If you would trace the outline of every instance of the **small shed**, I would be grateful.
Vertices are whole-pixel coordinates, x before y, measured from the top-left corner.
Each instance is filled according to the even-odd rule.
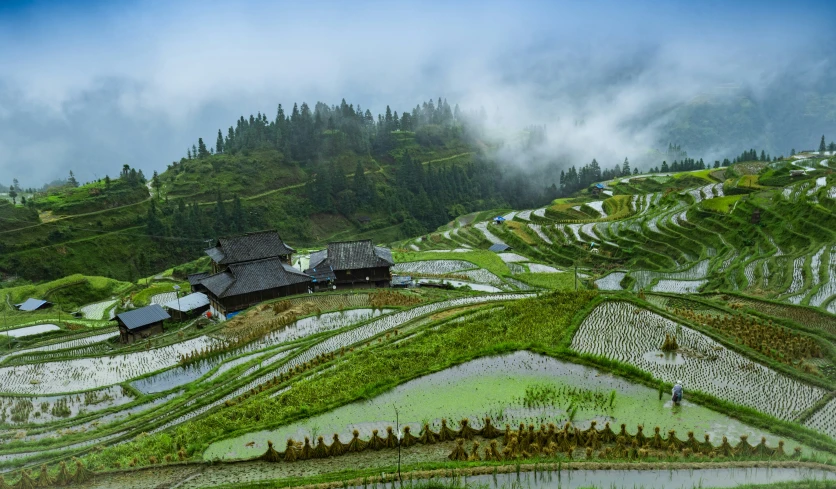
[[[330,289],[336,280],[336,276],[331,266],[327,264],[323,264],[317,267],[305,270],[305,274],[311,277],[313,284],[313,291],[327,290]]]
[[[162,306],[168,311],[172,318],[178,320],[182,320],[196,316],[208,310],[210,305],[210,299],[204,294],[199,292],[195,292],[180,298],[171,301]]]
[[[391,286],[394,288],[406,288],[410,287],[413,283],[411,276],[392,276]]]
[[[120,339],[122,343],[132,343],[163,332],[163,322],[171,317],[159,304],[153,304],[148,306],[123,313],[116,316],[117,321],[120,333]]]
[[[501,216],[497,216],[493,219],[495,224],[501,224],[505,222],[506,221],[505,217]]]
[[[500,253],[498,252],[504,252],[512,249],[511,247],[506,244],[502,243],[495,243],[489,247],[489,251]]]
[[[44,300],[36,299],[32,298],[28,298],[26,301],[20,304],[16,304],[15,307],[20,311],[29,312],[49,307],[53,304]]]

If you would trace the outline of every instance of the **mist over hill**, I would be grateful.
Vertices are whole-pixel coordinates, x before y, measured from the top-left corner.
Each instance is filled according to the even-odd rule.
[[[303,5],[270,5],[254,0],[248,8],[219,4],[208,10],[193,2],[144,8],[128,5],[63,10],[35,4],[8,8],[0,20],[0,42],[18,47],[0,53],[5,70],[0,76],[0,174],[5,182],[16,176],[24,187],[38,187],[73,170],[81,183],[101,178],[126,164],[150,174],[179,159],[198,137],[213,140],[215,132],[243,114],[273,113],[277,102],[334,103],[344,98],[382,115],[387,105],[402,114],[418,101],[441,96],[485,117],[486,136],[510,149],[500,155],[508,168],[546,158],[565,166],[586,164],[594,157],[605,167],[621,163],[626,156],[637,164],[658,164],[656,151],[677,143],[691,156],[715,160],[755,146],[779,155],[806,140],[812,147],[823,133],[833,140],[836,130],[833,45],[832,6],[821,2],[797,2],[764,10],[757,4],[666,6],[644,3],[591,6],[562,3],[539,5],[493,4],[472,9],[465,5],[359,6],[322,12]],[[548,144],[540,156],[519,154],[520,133],[532,126],[546,127]]]

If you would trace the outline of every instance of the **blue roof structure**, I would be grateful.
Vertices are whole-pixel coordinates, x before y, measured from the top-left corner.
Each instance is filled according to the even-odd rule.
[[[596,184],[596,188],[601,189],[605,188],[603,187],[605,186],[601,183],[597,183],[599,184]]]
[[[182,312],[189,312],[211,304],[208,298],[204,293],[196,292],[171,301],[165,304],[164,307]]]
[[[25,302],[15,305],[18,310],[28,312],[34,311],[51,303],[47,301],[32,298],[28,298]]]
[[[503,252],[511,249],[511,247],[506,244],[502,243],[496,243],[489,247],[489,251],[496,252]]]
[[[396,276],[398,275],[392,277],[391,284],[394,287],[402,286],[401,287],[410,285],[412,282],[412,276]]]
[[[499,222],[504,222],[506,220],[505,217],[501,216],[498,216],[494,218],[494,221]]]
[[[117,315],[118,320],[130,330],[136,329],[156,323],[165,320],[170,319],[170,315],[164,311],[160,305],[153,304],[148,306],[123,313]]]

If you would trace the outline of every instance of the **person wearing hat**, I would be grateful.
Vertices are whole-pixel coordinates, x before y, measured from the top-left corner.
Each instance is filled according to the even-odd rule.
[[[672,400],[675,405],[679,405],[682,399],[683,392],[682,381],[678,379],[672,390]]]

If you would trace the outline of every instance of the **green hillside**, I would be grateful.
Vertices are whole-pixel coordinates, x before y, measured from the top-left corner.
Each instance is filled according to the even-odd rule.
[[[73,179],[66,185],[37,194],[25,203],[12,206],[4,201],[0,210],[0,272],[42,281],[76,273],[104,275],[129,281],[198,257],[209,241],[223,234],[276,228],[286,240],[298,246],[316,246],[332,239],[370,238],[382,243],[425,233],[462,213],[505,205],[529,205],[545,198],[540,184],[508,180],[492,158],[491,146],[471,135],[465,120],[443,100],[430,101],[401,116],[388,112],[376,122],[369,111],[363,112],[344,102],[339,106],[318,105],[312,110],[305,104],[285,115],[280,106],[277,118],[269,122],[265,114],[240,119],[209,149],[201,138],[181,161],[172,163],[162,174],[150,176],[124,165],[118,176],[79,186]]]
[[[92,487],[171,486],[186,481],[193,488],[322,484],[353,486],[394,471],[401,432],[402,472],[420,478],[457,471],[508,472],[539,467],[556,477],[565,464],[590,463],[673,470],[752,468],[764,465],[832,471],[836,442],[836,230],[836,157],[807,153],[779,161],[739,161],[729,166],[664,173],[622,175],[532,208],[482,203],[490,209],[458,214],[434,230],[403,238],[405,224],[372,229],[387,216],[366,203],[371,223],[354,225],[352,213],[328,212],[320,176],[288,191],[256,189],[240,198],[187,206],[182,198],[167,216],[166,193],[172,174],[163,174],[145,211],[172,247],[178,243],[171,224],[193,211],[209,229],[219,208],[249,221],[300,201],[312,212],[293,233],[317,232],[334,237],[363,234],[393,240],[394,272],[423,285],[404,289],[347,290],[287,297],[259,304],[224,322],[205,318],[167,323],[164,332],[132,344],[121,344],[108,315],[145,304],[170,302],[185,273],[207,269],[206,258],[146,275],[132,283],[75,275],[53,282],[0,289],[9,302],[40,295],[59,304],[33,314],[2,308],[15,339],[0,343],[0,369],[6,376],[0,424],[7,434],[0,455],[7,482],[27,482],[24,470],[81,481],[93,476]],[[420,169],[434,166],[405,156],[359,163],[378,199],[387,200],[389,191],[410,192],[397,176],[425,178],[417,192],[433,184]],[[137,245],[94,236],[88,242],[125,251],[119,259],[129,262]],[[330,184],[351,178],[356,160],[333,166]],[[678,380],[685,386],[685,402],[673,406],[669,392]],[[563,179],[564,186],[581,186],[583,170]],[[487,250],[495,243],[512,247],[503,253]],[[183,169],[204,163],[199,158],[182,162]],[[68,320],[66,314],[77,309],[84,318]],[[65,263],[83,256],[68,251]],[[71,472],[62,466],[76,456]],[[480,164],[476,158],[454,168]]]

